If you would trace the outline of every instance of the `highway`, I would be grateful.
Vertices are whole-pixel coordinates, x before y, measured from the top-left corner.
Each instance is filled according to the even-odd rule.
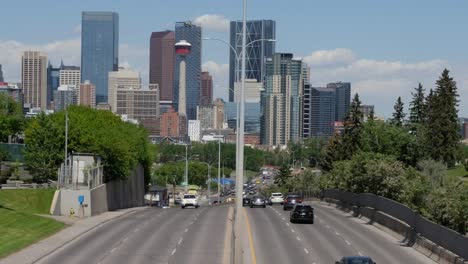
[[[226,233],[227,227],[232,224],[228,216],[230,205],[204,206],[197,209],[188,209],[172,208],[168,209],[150,208],[130,214],[108,222],[73,241],[40,260],[38,263],[191,263],[224,263],[225,254],[229,254]],[[400,245],[396,239],[359,219],[347,217],[347,215],[333,208],[313,203],[316,215],[315,224],[289,224],[289,212],[283,211],[282,206],[267,206],[267,208],[244,208],[245,226],[246,239],[250,238],[251,244],[247,244],[244,250],[249,256],[249,264],[262,263],[314,263],[318,264],[331,263],[345,255],[370,255],[378,263],[405,263],[426,264],[435,263],[411,248]]]

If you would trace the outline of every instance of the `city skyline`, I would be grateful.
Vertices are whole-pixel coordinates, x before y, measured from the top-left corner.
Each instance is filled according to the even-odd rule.
[[[450,1],[442,3],[435,1],[415,1],[411,3],[396,1],[389,3],[373,3],[367,0],[360,3],[325,3],[311,1],[302,4],[300,10],[283,3],[265,6],[262,2],[249,3],[248,19],[271,19],[276,21],[277,33],[276,52],[292,52],[311,65],[312,86],[322,86],[327,83],[340,81],[353,83],[353,92],[359,92],[364,103],[376,105],[376,113],[390,117],[396,97],[401,94],[407,108],[412,89],[420,80],[427,90],[435,87],[435,81],[445,66],[450,70],[458,84],[461,97],[460,116],[468,116],[467,101],[462,99],[468,97],[468,56],[463,51],[468,42],[468,38],[462,34],[453,34],[462,30],[467,21],[462,11],[468,4],[463,2]],[[220,37],[229,41],[229,21],[238,19],[239,7],[232,2],[223,3],[183,1],[187,8],[177,9],[177,3],[166,3],[167,11],[155,17],[153,7],[158,3],[147,3],[147,10],[137,11],[126,3],[115,4],[105,0],[99,3],[85,0],[71,9],[64,3],[54,3],[58,11],[54,20],[60,19],[61,23],[49,24],[47,17],[36,19],[31,27],[23,28],[15,27],[1,36],[0,45],[5,52],[0,53],[0,59],[6,81],[20,81],[20,60],[18,56],[22,51],[36,48],[47,53],[53,64],[57,65],[62,57],[70,65],[80,65],[80,11],[93,10],[107,10],[120,13],[120,65],[133,68],[141,73],[144,83],[149,79],[149,47],[148,36],[152,31],[173,30],[175,21],[192,20],[204,25],[203,37]],[[225,45],[211,41],[203,41],[203,69],[213,74],[214,88],[214,98],[222,97],[227,101],[229,51]],[[21,3],[10,3],[6,8],[6,20],[22,7]],[[444,42],[441,36],[445,29],[453,41]],[[289,10],[297,12],[292,16],[276,10]],[[321,10],[313,16],[303,10]],[[334,23],[323,23],[325,16],[333,19]],[[389,23],[388,16],[394,17],[394,23]],[[293,27],[305,22],[306,27]],[[417,37],[410,34],[418,29]],[[34,8],[25,11],[31,12]]]

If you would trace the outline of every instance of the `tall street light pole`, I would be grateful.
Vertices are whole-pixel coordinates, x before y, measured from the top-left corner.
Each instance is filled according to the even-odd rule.
[[[188,145],[186,142],[185,147],[185,168],[184,177],[185,185],[184,190],[186,194],[188,191]]]
[[[217,186],[218,198],[218,203],[220,203],[220,191],[221,191],[220,187],[221,181],[220,172],[221,156],[221,141],[218,141],[218,182]]]
[[[200,162],[207,165],[208,166],[207,183],[208,199],[208,204],[211,205],[211,165],[209,163],[205,162]]]

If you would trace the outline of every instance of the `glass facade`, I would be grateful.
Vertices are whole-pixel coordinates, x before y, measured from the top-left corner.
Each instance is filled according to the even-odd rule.
[[[260,133],[260,103],[253,103],[245,102],[245,132],[251,134],[256,134]],[[233,102],[226,102],[225,105],[225,119],[228,124],[228,127],[232,129],[236,129],[237,117],[237,103]]]
[[[53,96],[55,91],[56,91],[60,84],[60,80],[59,76],[60,72],[60,68],[55,68],[49,63],[47,70],[47,105],[50,105],[51,101],[53,101]]]
[[[331,83],[327,84],[327,88],[331,88],[335,89],[336,94],[335,109],[335,121],[344,121],[349,110],[351,97],[351,83],[345,83],[340,82],[336,83]]]
[[[310,93],[311,102],[310,103],[310,136],[315,137],[332,136],[334,132],[335,110],[336,94],[335,89],[331,88],[318,88],[312,87]]]
[[[114,12],[82,12],[82,19],[81,46],[81,82],[88,80],[96,86],[96,103],[108,103],[108,74],[109,72],[118,70],[119,16]]]
[[[182,40],[185,40],[191,44],[191,53],[186,56],[186,102],[187,120],[195,120],[197,116],[197,106],[200,100],[201,69],[201,44],[202,32],[201,27],[194,25],[189,22],[177,22],[175,26],[175,41],[176,43]],[[173,89],[174,98],[173,102],[174,108],[178,110],[179,80],[179,65],[182,57],[176,55],[176,62],[174,66],[174,91]]]
[[[267,41],[259,41],[255,42],[251,45],[248,44],[254,41],[262,39],[276,39],[276,22],[272,20],[252,20],[247,22],[247,36],[246,41],[247,45],[246,50],[246,79],[254,79],[258,82],[263,82],[263,78],[265,74],[265,66],[264,59],[272,56],[275,52],[275,42]],[[230,26],[230,45],[235,48],[239,56],[241,56],[242,44],[242,21],[231,21]],[[236,81],[236,73],[237,71],[237,76],[240,76],[240,65],[236,61],[236,57],[234,52],[230,49],[229,78],[229,86],[231,90],[229,92],[229,101],[234,102],[234,84]],[[236,64],[239,68],[236,70]]]

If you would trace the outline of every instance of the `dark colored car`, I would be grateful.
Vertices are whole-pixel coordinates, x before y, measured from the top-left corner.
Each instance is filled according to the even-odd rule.
[[[290,214],[290,222],[292,223],[296,223],[301,222],[314,224],[314,212],[313,208],[309,205],[300,204],[296,204],[294,208]]]
[[[302,203],[302,198],[298,195],[288,195],[284,201],[283,204],[283,209],[285,210],[289,210],[293,209],[296,204],[298,204]]]
[[[250,208],[257,207],[261,207],[266,208],[266,201],[263,197],[259,196],[254,196],[251,201],[250,206]]]
[[[243,200],[243,206],[246,206],[251,204],[251,198],[247,197],[244,197]]]
[[[364,256],[346,256],[348,257],[344,257],[339,261],[334,262],[337,264],[376,264],[370,257]]]

